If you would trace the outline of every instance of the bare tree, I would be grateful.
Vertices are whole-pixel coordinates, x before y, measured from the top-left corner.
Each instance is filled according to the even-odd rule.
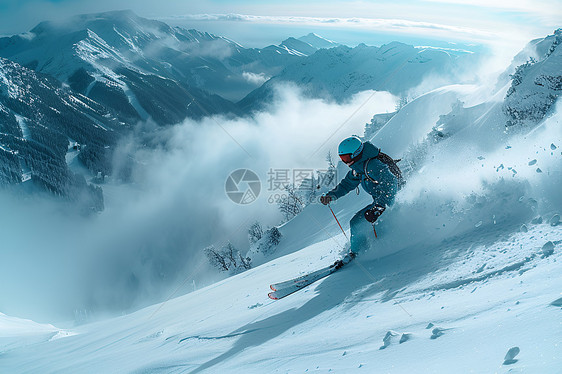
[[[304,203],[307,205],[315,201],[317,196],[317,191],[320,187],[319,182],[319,178],[320,177],[316,178],[313,173],[310,178],[309,178],[301,185],[304,196]]]
[[[247,270],[251,268],[251,258],[249,257],[244,258],[241,254],[242,253],[238,252],[239,255],[240,265],[239,267],[245,269],[243,270]]]
[[[258,245],[258,251],[266,255],[268,255],[274,252],[276,247],[280,242],[281,236],[282,236],[280,232],[277,227],[273,227],[264,233],[264,237],[260,241]]]
[[[285,188],[287,194],[283,196],[279,199],[278,206],[279,209],[284,216],[286,222],[297,215],[303,210],[304,206],[301,199],[298,194],[294,186],[288,184]]]
[[[229,266],[226,259],[224,255],[213,246],[209,246],[204,249],[204,251],[209,261],[212,266],[221,270],[222,271],[227,271],[229,270]]]
[[[262,238],[264,233],[262,227],[260,223],[256,221],[250,227],[248,231],[248,237],[250,244],[254,244]]]
[[[331,151],[329,151],[326,157],[326,160],[328,164],[328,168],[322,182],[323,182],[324,186],[330,186],[335,182],[336,174],[336,167],[334,163]]]
[[[230,243],[230,242],[219,250],[218,250],[213,246],[206,247],[204,251],[211,265],[216,268],[222,271],[229,271],[235,273],[241,271],[246,270],[251,268],[251,259],[248,257],[244,258],[240,252]]]
[[[237,262],[237,258],[239,253],[233,245],[229,242],[224,248],[223,246],[223,252],[227,260],[230,264],[230,269],[236,269],[238,266]]]
[[[400,111],[402,108],[408,104],[408,97],[403,95],[402,97],[401,95],[399,102],[396,104],[395,109],[396,112]]]

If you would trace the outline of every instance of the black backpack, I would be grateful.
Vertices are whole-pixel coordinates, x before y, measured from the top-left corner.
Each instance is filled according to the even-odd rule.
[[[391,173],[397,178],[398,182],[398,187],[401,188],[405,183],[402,173],[397,163],[402,160],[400,159],[395,160],[383,152],[379,151],[379,154],[373,159],[376,159],[387,165]],[[367,178],[375,182],[370,178],[365,170],[365,174]],[[365,169],[366,169],[368,164],[369,159],[365,164]]]

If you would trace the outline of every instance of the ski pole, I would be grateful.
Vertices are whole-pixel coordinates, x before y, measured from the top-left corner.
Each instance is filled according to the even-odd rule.
[[[378,238],[374,223],[373,222],[373,227],[375,238]]]
[[[328,206],[332,214],[341,230],[346,238],[346,239],[350,240],[347,237],[347,236],[340,223],[332,209],[329,203]]]

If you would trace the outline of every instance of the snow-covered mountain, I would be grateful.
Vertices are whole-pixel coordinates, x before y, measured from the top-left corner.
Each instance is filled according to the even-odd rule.
[[[407,95],[408,91],[419,85],[424,81],[439,76],[439,81],[433,85],[440,85],[458,80],[457,74],[474,58],[469,53],[459,57],[441,50],[417,47],[396,42],[378,47],[373,47],[362,44],[354,48],[343,46],[327,49],[321,49],[297,63],[289,65],[278,75],[266,82],[263,86],[251,93],[240,102],[243,108],[256,109],[271,100],[274,85],[286,82],[291,82],[304,87],[307,93],[314,97],[323,97],[343,101],[358,92],[366,90],[388,91],[396,95]]]
[[[562,29],[557,29],[554,34],[542,39],[531,42],[535,51],[526,62],[518,66],[512,77],[511,86],[507,92],[503,110],[509,118],[507,127],[523,125],[532,127],[542,120],[546,115],[551,114],[555,103],[562,92],[562,45]]]
[[[353,263],[325,279],[280,301],[268,300],[269,285],[331,264],[346,248],[350,220],[354,213],[372,201],[365,193],[350,194],[331,205],[343,226],[344,234],[325,205],[311,204],[293,219],[278,228],[282,236],[274,253],[255,268],[194,292],[130,314],[89,324],[57,327],[0,314],[0,347],[2,368],[10,372],[73,372],[86,370],[95,372],[260,373],[268,372],[481,373],[558,373],[562,361],[560,316],[562,304],[562,197],[560,193],[562,156],[562,103],[558,98],[547,115],[535,121],[530,129],[527,123],[511,124],[521,131],[504,131],[510,117],[502,108],[514,94],[507,96],[511,81],[498,90],[474,85],[451,85],[432,90],[404,105],[383,127],[381,115],[371,122],[375,128],[371,140],[394,158],[404,157],[400,164],[407,172],[407,182],[394,203],[377,222],[378,238],[373,238],[373,248],[363,251]],[[545,74],[558,71],[555,46],[544,64],[532,64]],[[340,164],[338,176],[343,176],[346,167]],[[542,74],[533,70],[532,83]],[[553,90],[545,84],[531,88]]]
[[[411,143],[419,146],[410,149],[411,157],[420,159],[418,153],[436,145],[458,133],[463,133],[466,138],[478,139],[478,145],[485,149],[496,146],[499,142],[506,142],[511,133],[525,133],[532,130],[545,118],[553,114],[561,91],[562,67],[560,40],[560,29],[552,35],[529,43],[522,52],[514,58],[514,62],[499,78],[494,88],[479,88],[477,93],[466,96],[465,92],[472,86],[457,86],[453,88],[436,90],[420,96],[404,107],[388,121],[388,126],[380,128],[380,123],[374,120],[372,125],[368,127],[369,134],[378,133],[375,138],[393,138],[389,129],[393,129],[394,123],[405,123],[408,118],[418,118],[418,126],[408,134]],[[393,144],[389,151],[404,154],[407,149]],[[530,58],[527,62],[516,65]]]
[[[0,185],[7,184],[32,183],[59,195],[67,196],[76,199],[85,192],[90,195],[87,204],[95,210],[103,210],[103,199],[100,189],[87,185],[83,177],[74,174],[67,165],[67,154],[72,147],[80,148],[78,159],[94,173],[111,174],[111,152],[118,139],[129,126],[116,120],[116,114],[102,105],[65,87],[54,78],[25,68],[14,62],[0,58]]]
[[[308,56],[313,54],[320,49],[330,49],[339,46],[340,44],[322,37],[314,33],[310,33],[306,35],[298,38],[291,37],[285,40],[278,46],[271,46],[266,48],[274,48],[280,53],[284,53],[283,50],[291,54],[302,56]]]
[[[298,38],[298,40],[302,41],[312,46],[317,49],[327,49],[339,46],[340,44],[322,37],[319,35],[314,33],[310,33],[306,35]]]
[[[170,27],[164,23],[139,17],[129,10],[104,13],[80,15],[60,22],[42,22],[27,33],[0,39],[0,56],[4,56],[2,66],[7,70],[1,83],[4,93],[2,111],[7,134],[14,135],[28,120],[40,124],[40,128],[32,124],[25,128],[25,137],[43,144],[47,142],[39,134],[39,128],[48,133],[49,142],[57,145],[52,159],[38,167],[29,165],[30,160],[23,162],[12,154],[22,151],[4,139],[5,151],[2,160],[2,184],[38,178],[48,190],[65,195],[70,176],[65,163],[66,141],[77,142],[88,147],[66,157],[73,165],[78,159],[94,174],[109,175],[111,171],[109,147],[113,146],[122,135],[112,132],[116,128],[127,131],[138,123],[150,119],[161,125],[178,123],[187,117],[198,118],[219,113],[242,114],[236,105],[214,93],[219,93],[229,97],[242,97],[288,65],[318,49],[307,43],[290,37],[278,46],[271,46],[261,49],[247,49],[228,39],[203,32]],[[33,97],[16,105],[9,101],[13,92],[20,92]],[[50,75],[48,91],[39,82]],[[309,39],[321,44],[324,38],[309,35]],[[89,128],[110,130],[99,134]],[[54,104],[32,106],[42,102]],[[77,116],[82,120],[68,120]],[[60,103],[67,102],[73,105],[67,106]]]
[[[318,49],[305,42],[295,38],[291,37],[283,41],[280,45],[280,47],[286,49],[291,53],[307,56],[313,54]]]
[[[129,122],[150,117],[159,124],[177,123],[186,117],[199,117],[210,114],[236,111],[235,105],[218,96],[208,93],[219,86],[228,86],[227,76],[231,73],[219,60],[230,52],[229,46],[236,48],[234,43],[207,33],[170,27],[163,23],[142,18],[129,11],[120,11],[78,16],[61,23],[42,22],[28,33],[0,39],[0,55],[42,73],[49,74],[68,84],[76,91],[116,110],[124,120]]]
[[[248,74],[270,77],[277,74],[286,66],[301,57],[314,53],[318,49],[302,40],[289,38],[277,46],[271,46],[260,49],[247,49],[229,39],[204,32],[169,26],[162,22],[139,17],[129,10],[77,16],[62,22],[42,22],[29,32],[8,38],[0,38],[0,56],[10,59],[34,70],[51,75],[68,84],[77,91],[119,111],[125,120],[143,119],[150,115],[161,124],[178,122],[187,116],[194,117],[210,114],[228,112],[238,113],[235,106],[217,95],[236,101],[243,97],[262,83],[248,78]],[[318,45],[328,45],[332,43],[318,36],[308,35],[308,39]],[[195,101],[199,104],[190,106]]]

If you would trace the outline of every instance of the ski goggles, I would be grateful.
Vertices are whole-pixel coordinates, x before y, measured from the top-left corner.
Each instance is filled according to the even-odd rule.
[[[342,161],[347,164],[348,162],[349,164],[352,160],[352,154],[342,154],[344,155],[339,155]]]

